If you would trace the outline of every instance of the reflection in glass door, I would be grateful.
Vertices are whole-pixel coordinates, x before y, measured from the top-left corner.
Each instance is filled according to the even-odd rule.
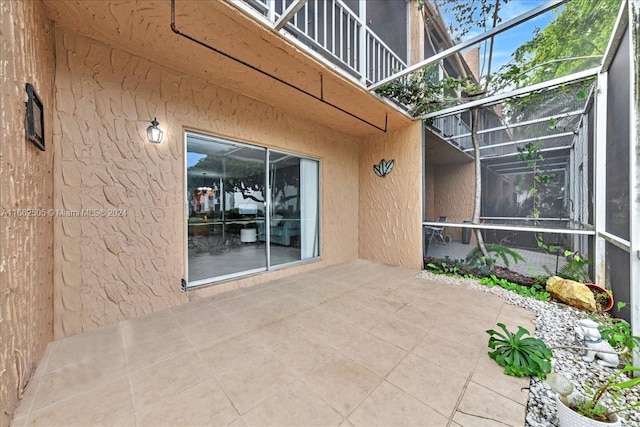
[[[243,275],[267,270],[273,266],[282,265],[319,256],[318,232],[319,228],[318,196],[319,192],[319,165],[317,161],[285,153],[220,139],[187,131],[186,176],[188,286],[198,286]]]
[[[290,154],[269,150],[269,174],[271,194],[270,213],[270,265],[272,266],[312,258],[318,256],[318,167],[318,161],[306,159]]]
[[[190,285],[200,283],[214,277],[232,277],[240,273],[261,271],[266,269],[266,255],[264,245],[257,245],[258,224],[264,223],[265,203],[265,150],[251,146],[221,141],[214,138],[187,132],[187,196],[188,218],[187,230],[188,236],[188,280]]]

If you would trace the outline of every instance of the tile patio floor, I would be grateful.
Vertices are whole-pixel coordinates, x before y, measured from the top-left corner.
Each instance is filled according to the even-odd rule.
[[[11,426],[40,425],[83,426],[375,426],[524,426],[528,380],[509,377],[486,355],[486,333],[497,321],[533,328],[531,312],[509,305],[497,297],[461,286],[443,285],[414,277],[418,271],[392,267],[365,261],[355,261],[190,303],[144,317],[50,343]]]

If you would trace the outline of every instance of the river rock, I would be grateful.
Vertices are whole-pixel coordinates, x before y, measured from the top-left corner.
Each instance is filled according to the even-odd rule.
[[[594,296],[590,289],[582,283],[563,278],[556,276],[550,276],[546,283],[546,290],[555,298],[577,308],[590,311],[596,311],[596,304]]]

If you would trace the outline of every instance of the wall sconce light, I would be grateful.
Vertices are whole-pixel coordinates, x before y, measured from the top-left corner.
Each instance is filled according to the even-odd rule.
[[[158,127],[159,123],[159,121],[158,123],[155,117],[153,121],[151,121],[151,125],[147,128],[147,135],[150,142],[156,144],[160,143],[163,137],[163,131]]]

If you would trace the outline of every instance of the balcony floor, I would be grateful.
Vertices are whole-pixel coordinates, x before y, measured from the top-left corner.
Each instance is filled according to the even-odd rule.
[[[501,298],[460,286],[444,285],[413,277],[419,272],[363,261],[354,261],[185,304],[144,317],[50,343],[13,421],[12,426],[37,425],[93,426],[100,425],[129,426],[220,426],[285,425],[383,426],[404,425],[437,426],[524,425],[528,380],[509,377],[486,355],[487,330],[498,321],[532,328],[533,313],[507,304]]]

